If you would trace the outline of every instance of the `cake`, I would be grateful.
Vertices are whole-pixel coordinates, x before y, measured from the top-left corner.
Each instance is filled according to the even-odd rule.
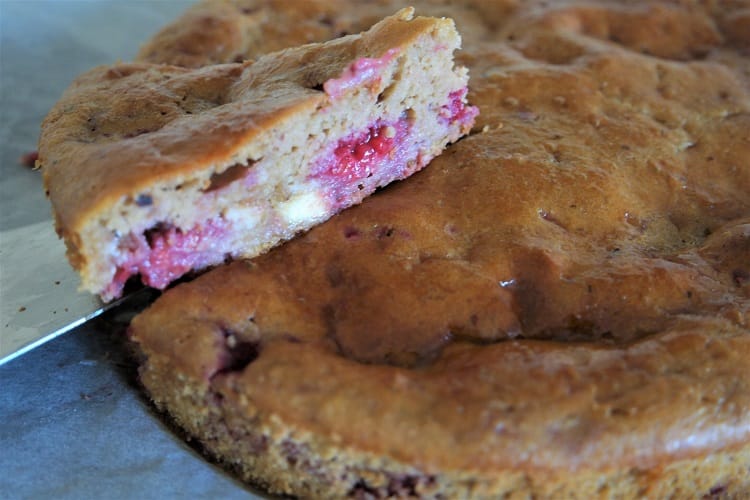
[[[253,257],[363,199],[378,188],[420,170],[446,147],[470,130],[478,111],[466,103],[467,71],[453,65],[453,54],[461,40],[451,20],[413,16],[413,9],[404,9],[363,33],[269,54],[253,62],[218,64],[195,69],[145,62],[125,63],[95,68],[77,79],[43,121],[38,160],[54,211],[57,229],[65,241],[71,263],[81,274],[83,287],[107,300],[118,297],[129,278],[138,275],[145,284],[160,289],[186,273],[222,263],[227,259]]]
[[[308,498],[747,498],[750,494],[750,367],[750,69],[746,41],[750,20],[741,3],[655,2],[437,2],[417,1],[418,13],[442,15],[452,9],[465,41],[459,59],[472,73],[468,100],[482,109],[472,133],[450,147],[422,171],[379,192],[288,243],[254,259],[233,262],[169,290],[131,324],[130,335],[141,356],[141,381],[156,405],[242,479],[274,492]],[[333,20],[348,29],[387,2],[347,2]],[[197,7],[206,16],[219,3],[226,9],[265,6],[266,2],[204,2]]]

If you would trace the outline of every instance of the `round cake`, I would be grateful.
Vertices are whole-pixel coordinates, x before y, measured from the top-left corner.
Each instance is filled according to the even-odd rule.
[[[171,289],[132,322],[130,334],[141,354],[141,379],[152,400],[214,456],[244,479],[274,492],[304,497],[569,498],[744,498],[750,495],[750,56],[750,15],[742,3],[654,2],[444,2],[414,1],[417,14],[453,16],[465,43],[457,60],[470,69],[469,101],[481,110],[473,131],[412,177],[389,187],[286,244],[254,260],[233,262]],[[279,42],[275,34],[294,2],[204,1],[144,46],[143,59],[166,53],[168,62],[198,65],[251,56]],[[324,27],[295,33],[317,39],[359,30],[400,7],[399,2],[299,2],[309,23]],[[197,25],[228,22],[241,37],[195,40]],[[199,47],[187,63],[176,56],[186,46]]]

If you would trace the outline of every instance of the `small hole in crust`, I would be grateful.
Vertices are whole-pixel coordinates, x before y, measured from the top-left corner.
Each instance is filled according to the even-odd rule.
[[[390,227],[386,226],[387,227],[381,227],[377,232],[376,237],[379,239],[392,237],[395,231],[394,227]]]

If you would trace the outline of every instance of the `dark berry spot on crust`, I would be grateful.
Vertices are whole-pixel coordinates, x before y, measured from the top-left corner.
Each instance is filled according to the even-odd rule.
[[[702,497],[705,499],[709,499],[714,498],[718,496],[724,496],[721,494],[727,493],[727,489],[725,485],[716,485],[710,489],[708,493],[707,493]]]
[[[240,339],[237,335],[224,329],[225,349],[219,363],[219,369],[215,372],[222,374],[241,371],[256,359],[260,353],[260,343]]]
[[[347,496],[352,497],[356,499],[375,498],[379,498],[380,496],[377,489],[370,486],[367,482],[362,479],[360,479],[352,488],[348,493]]]
[[[434,484],[435,480],[434,476],[407,475],[387,474],[388,484],[383,486],[378,487],[370,485],[365,479],[359,479],[349,491],[347,496],[359,499],[384,498],[420,498],[419,485],[430,486]]]
[[[255,454],[259,454],[268,450],[269,444],[269,438],[265,435],[261,435],[259,436],[249,436],[250,450],[252,450]]]
[[[353,227],[346,227],[344,230],[344,237],[347,239],[355,238],[359,236],[360,234],[359,230],[357,228]]]
[[[137,206],[142,207],[149,206],[153,204],[153,200],[151,196],[146,194],[139,194],[136,199],[135,201]]]
[[[750,274],[747,270],[741,269],[735,269],[732,273],[732,278],[734,283],[738,286],[742,286],[746,284],[750,281]]]
[[[333,20],[331,16],[327,15],[324,15],[319,18],[318,22],[323,25],[328,26],[333,26]]]
[[[340,267],[334,264],[331,264],[326,267],[326,277],[330,285],[334,288],[338,287],[344,282],[345,278],[344,274]]]
[[[408,497],[415,498],[419,496],[416,489],[418,478],[414,476],[404,476],[400,477],[394,477],[389,481],[388,490],[388,497],[397,497],[401,498]]]

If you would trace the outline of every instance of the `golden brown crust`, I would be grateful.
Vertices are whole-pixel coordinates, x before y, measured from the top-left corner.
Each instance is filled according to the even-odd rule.
[[[157,403],[249,479],[266,481],[273,490],[308,495],[441,495],[577,497],[744,497],[750,494],[750,324],[750,72],[739,28],[746,18],[733,4],[631,2],[525,2],[494,17],[484,13],[477,38],[466,37],[462,59],[472,72],[471,98],[482,110],[478,125],[486,128],[450,148],[425,171],[378,194],[283,247],[250,262],[232,264],[170,291],[133,322],[132,335],[146,355],[142,379]]]
[[[205,0],[197,3],[179,18],[161,30],[150,40],[142,46],[137,57],[138,61],[194,67],[253,59],[270,52],[307,43],[324,41],[364,30],[381,19],[406,6],[413,6],[422,15],[452,18],[459,24],[465,41],[470,45],[480,41],[503,36],[498,29],[507,16],[523,5],[516,0],[463,0],[459,2],[448,0],[417,0],[410,2],[399,0],[369,0],[365,2],[352,2],[348,0]]]

